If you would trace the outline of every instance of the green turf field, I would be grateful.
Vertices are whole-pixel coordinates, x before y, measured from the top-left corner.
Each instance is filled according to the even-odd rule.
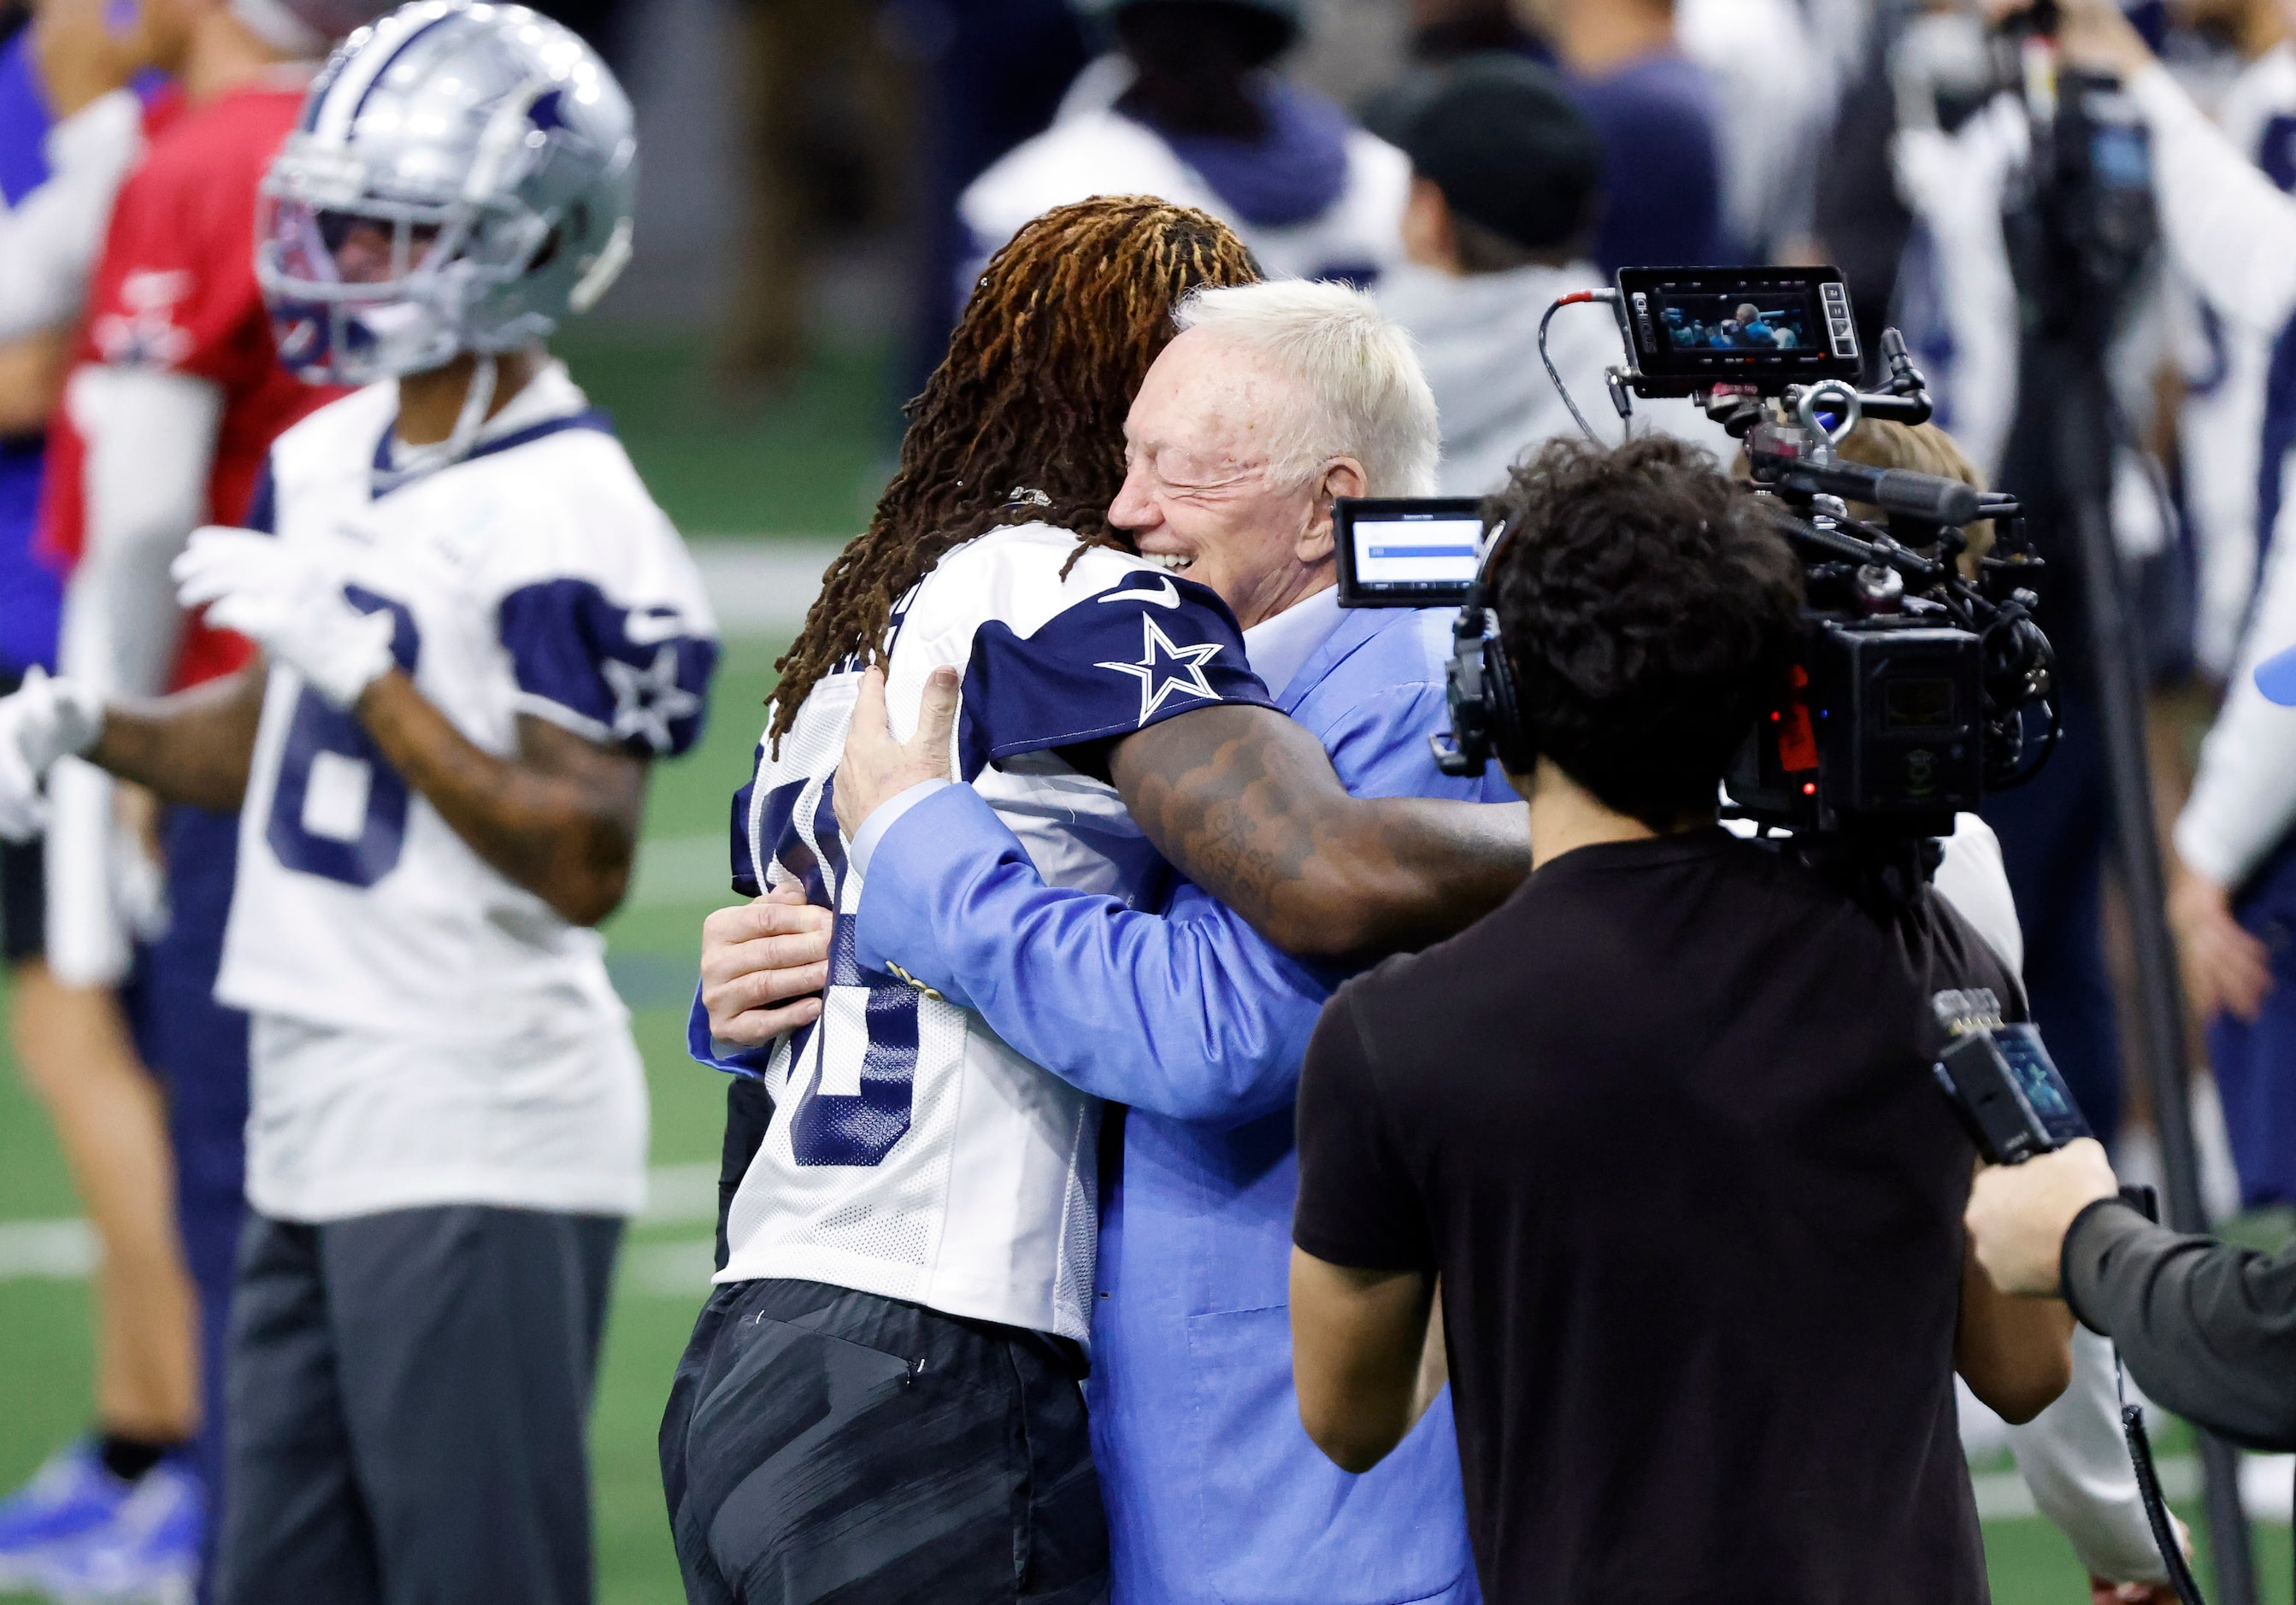
[[[652,1080],[655,1204],[629,1236],[610,1323],[594,1429],[601,1598],[611,1605],[668,1605],[679,1597],[655,1468],[653,1436],[668,1381],[706,1282],[723,1081],[685,1059],[682,1031],[702,915],[722,901],[726,799],[745,775],[778,641],[731,641],[706,743],[656,775],[639,880],[629,904],[609,926],[615,977],[631,1007]],[[613,411],[641,468],[680,525],[691,531],[828,533],[855,528],[889,457],[884,364],[857,355],[832,356],[765,414],[729,419],[708,401],[700,355],[687,343],[626,338],[590,341],[575,353],[576,377]],[[0,1489],[13,1486],[53,1448],[85,1427],[88,1412],[88,1305],[85,1281],[71,1267],[75,1205],[45,1119],[8,1065],[0,1066]],[[2003,1605],[2081,1605],[2087,1587],[2065,1543],[2041,1521],[1991,1521],[1985,1529],[1996,1599]],[[2267,1601],[2289,1602],[2289,1528],[2264,1527],[2259,1557]]]

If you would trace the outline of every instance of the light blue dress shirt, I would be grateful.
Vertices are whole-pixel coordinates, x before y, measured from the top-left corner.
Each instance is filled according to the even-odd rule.
[[[872,822],[857,936],[863,965],[901,968],[983,1015],[1015,1050],[1083,1089],[1125,1106],[1120,1154],[1105,1158],[1090,1399],[1095,1447],[1111,1519],[1117,1605],[1223,1601],[1230,1605],[1365,1605],[1477,1601],[1448,1400],[1439,1402],[1386,1461],[1360,1478],[1338,1470],[1304,1435],[1292,1388],[1287,1293],[1291,1222],[1297,1188],[1292,1105],[1308,1037],[1339,974],[1312,970],[1274,950],[1213,897],[1183,882],[1160,914],[1131,911],[1113,898],[1047,888],[1013,834],[969,786],[922,790]],[[1426,737],[1447,725],[1443,687],[1451,614],[1336,609],[1325,595],[1273,639],[1246,638],[1283,709],[1318,735],[1351,792],[1513,801],[1501,776],[1454,780],[1435,768]]]

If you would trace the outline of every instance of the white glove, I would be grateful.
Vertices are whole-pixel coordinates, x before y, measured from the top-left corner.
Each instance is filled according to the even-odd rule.
[[[49,768],[60,758],[86,753],[102,733],[104,717],[102,696],[80,682],[49,676],[37,665],[29,671],[18,691],[0,700],[0,837],[20,842],[39,834],[45,824],[45,807],[41,787]]]
[[[345,600],[341,570],[328,561],[319,542],[287,543],[271,536],[230,528],[207,527],[196,530],[171,567],[180,603],[188,610],[207,604],[209,621],[246,635],[259,644],[268,658],[293,667],[331,705],[348,711],[373,681],[392,668],[393,616],[389,612],[364,613]]]

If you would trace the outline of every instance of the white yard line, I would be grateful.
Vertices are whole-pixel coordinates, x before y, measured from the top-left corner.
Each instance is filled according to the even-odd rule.
[[[640,843],[627,906],[653,907],[694,904],[721,904],[737,901],[729,888],[730,855],[728,836],[722,833],[700,836],[661,838]]]
[[[783,635],[794,633],[818,590],[823,572],[846,543],[834,537],[696,536],[687,539],[721,631],[730,635]]]
[[[98,1264],[99,1246],[89,1223],[78,1217],[38,1220],[0,1221],[0,1282],[23,1280],[76,1281],[86,1278]],[[636,1224],[646,1226],[713,1224],[716,1219],[718,1166],[712,1161],[653,1167],[648,1174],[648,1204]],[[701,1241],[700,1285],[707,1285],[711,1243],[705,1238]],[[679,1241],[644,1247],[690,1251],[690,1242]]]

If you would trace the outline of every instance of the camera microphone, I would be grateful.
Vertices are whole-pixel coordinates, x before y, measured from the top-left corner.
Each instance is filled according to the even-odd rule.
[[[1869,504],[1887,513],[1943,526],[1961,526],[1983,517],[1983,499],[1975,488],[1957,479],[1903,470],[1874,468],[1840,461],[1825,466],[1794,461],[1779,481],[1797,492],[1836,495],[1845,500]]]

